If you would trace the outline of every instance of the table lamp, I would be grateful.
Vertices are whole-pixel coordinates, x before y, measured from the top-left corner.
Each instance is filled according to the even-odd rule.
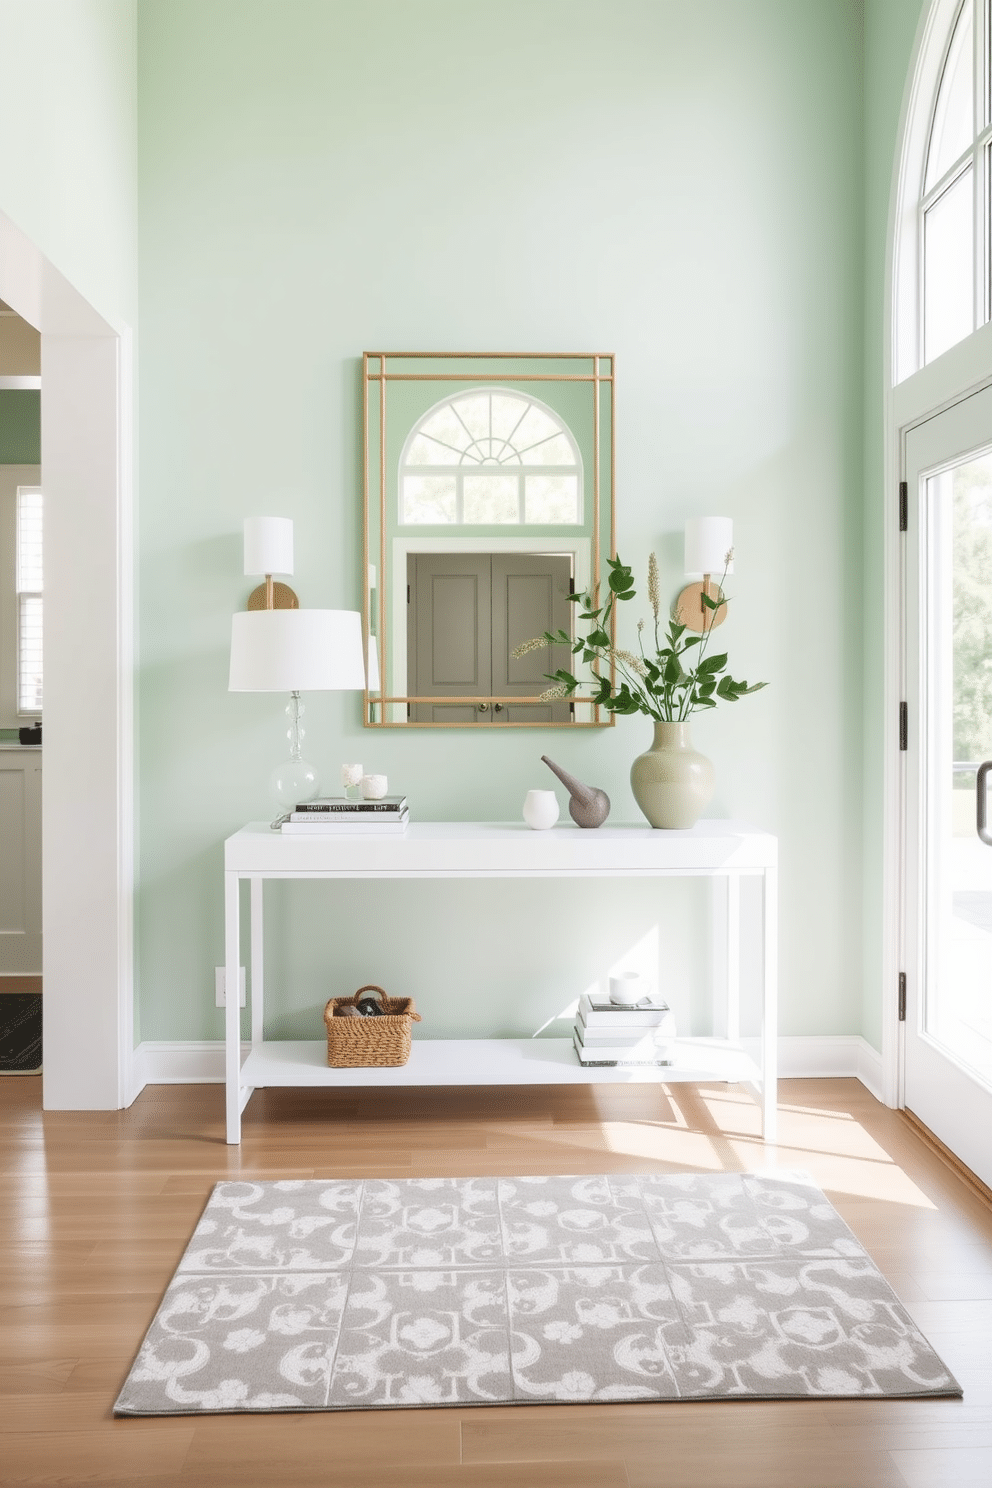
[[[364,690],[366,684],[361,621],[358,611],[265,607],[233,615],[228,691],[288,692],[290,758],[276,767],[270,778],[271,790],[284,811],[319,794],[320,783],[316,770],[302,758],[301,692],[316,690]],[[292,522],[287,519],[248,519],[245,524],[246,540],[245,572],[265,572],[269,588],[272,572],[292,572]],[[249,526],[251,522],[286,524],[268,528],[268,537],[276,534],[283,547],[249,550]],[[261,560],[273,565],[260,569],[248,566]]]
[[[702,517],[689,519],[685,522],[685,547],[684,568],[686,575],[702,574],[702,581],[687,586],[679,595],[676,606],[680,621],[693,631],[704,633],[723,623],[727,614],[727,606],[720,589],[711,583],[713,574],[723,576],[733,572],[733,521],[726,517]],[[715,609],[704,602],[703,595],[719,603]]]

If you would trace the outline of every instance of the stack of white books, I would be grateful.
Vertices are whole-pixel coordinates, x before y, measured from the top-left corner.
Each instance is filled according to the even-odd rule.
[[[312,835],[365,834],[378,836],[404,834],[409,818],[406,796],[388,796],[375,800],[351,800],[343,796],[317,798],[309,802],[301,803],[281,822],[282,834],[307,836]]]
[[[675,1019],[667,1002],[659,999],[644,998],[634,1005],[615,1004],[608,998],[583,996],[580,1000],[572,1038],[580,1063],[585,1066],[648,1065],[671,1065],[674,1060]]]

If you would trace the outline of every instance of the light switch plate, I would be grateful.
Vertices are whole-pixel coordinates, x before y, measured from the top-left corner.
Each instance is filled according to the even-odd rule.
[[[226,969],[222,967],[215,967],[215,1001],[217,1007],[226,1007]],[[241,966],[239,980],[239,1006],[246,1007],[246,977],[245,968]]]

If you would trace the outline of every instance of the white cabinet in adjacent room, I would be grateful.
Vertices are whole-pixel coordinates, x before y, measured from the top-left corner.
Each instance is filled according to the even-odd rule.
[[[41,801],[42,797],[42,748],[15,746],[0,749],[0,975],[40,974],[42,970]]]

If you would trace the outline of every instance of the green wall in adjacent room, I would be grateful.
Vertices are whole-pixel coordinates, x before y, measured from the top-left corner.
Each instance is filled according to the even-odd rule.
[[[857,1033],[862,1023],[864,186],[862,5],[846,0],[541,0],[389,0],[377,6],[318,0],[141,0],[138,39],[141,391],[138,956],[141,1038],[218,1038],[212,969],[222,958],[221,841],[242,823],[269,813],[265,777],[285,746],[281,698],[225,691],[230,619],[253,583],[241,574],[241,520],[252,512],[291,515],[297,527],[296,589],[305,605],[358,607],[361,595],[360,360],[363,349],[616,350],[618,550],[643,582],[648,552],[658,551],[666,598],[679,591],[684,518],[716,512],[734,517],[737,563],[726,640],[735,674],[770,682],[767,690],[697,722],[696,743],[714,759],[719,785],[711,813],[749,819],[781,834],[783,1033]],[[436,884],[311,887],[274,894],[268,945],[271,1027],[320,1037],[323,1000],[370,979],[426,1003],[425,1035],[536,1030],[621,956],[647,946],[685,1023],[703,1018],[709,909],[701,885]],[[517,819],[526,789],[551,785],[542,752],[610,792],[616,821],[636,819],[627,774],[651,727],[635,717],[602,732],[363,732],[357,696],[309,696],[306,750],[332,785],[343,759],[386,773],[419,818]]]
[[[28,389],[0,389],[0,464],[19,464],[36,465],[40,463],[40,391]]]

